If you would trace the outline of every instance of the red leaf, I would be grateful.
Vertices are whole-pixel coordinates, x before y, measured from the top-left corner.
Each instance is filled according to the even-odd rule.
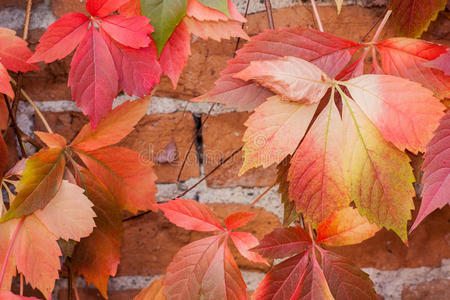
[[[104,297],[107,297],[107,288],[109,276],[115,276],[120,260],[120,249],[122,242],[122,234],[123,234],[121,210],[116,200],[103,184],[98,181],[87,170],[81,171],[84,182],[84,186],[86,190],[86,194],[95,205],[93,208],[97,216],[95,219],[96,227],[91,235],[82,239],[75,249],[72,258],[72,265],[75,272],[83,276],[88,282],[92,282],[100,291]]]
[[[365,216],[361,216],[357,210],[351,207],[347,207],[347,208],[337,211],[318,225],[317,234],[317,243],[321,243],[328,246],[340,246],[357,244],[375,235],[379,230],[377,225],[369,222]]]
[[[439,11],[444,10],[448,0],[390,0],[390,8],[392,11],[392,18],[399,33],[404,36],[415,37],[419,37],[422,33],[422,32],[427,30],[430,22],[436,19]]]
[[[0,290],[0,298],[3,300],[39,300],[38,298],[32,297],[27,297],[16,295],[11,292],[7,290]]]
[[[41,38],[33,56],[27,61],[34,62],[43,61],[47,63],[53,62],[55,60],[64,58],[72,52],[82,40],[88,31],[89,22],[89,18],[83,14],[79,13],[70,13],[64,15],[58,20],[49,26],[47,30]]]
[[[205,6],[197,0],[189,0],[186,13],[187,16],[192,17],[200,21],[226,21],[230,18],[226,15],[220,11]],[[240,14],[232,0],[228,0],[228,10],[232,19],[236,21],[242,22],[246,22],[246,19]]]
[[[14,92],[12,89],[10,82],[10,77],[6,68],[2,65],[1,60],[0,61],[0,94],[5,94],[11,98],[14,98]],[[4,99],[0,99],[2,102],[3,100]]]
[[[450,189],[450,111],[448,111],[441,120],[433,138],[427,145],[422,168],[424,172],[422,180],[424,185],[422,192],[422,201],[419,212],[415,221],[410,230],[410,232],[416,228],[423,220],[427,216],[436,209],[444,207],[446,204],[450,204],[450,196],[449,198]]]
[[[221,245],[214,256],[206,273],[205,273],[201,288],[201,294],[206,299],[240,300],[247,300],[246,286],[239,269],[229,249],[226,240]]]
[[[0,91],[0,130],[6,130],[8,127],[9,118],[9,114],[8,109],[5,102],[7,99],[1,94],[2,92]],[[1,66],[1,62],[0,64]]]
[[[172,261],[167,268],[166,274],[164,282],[165,289],[164,293],[169,299],[178,300],[197,300],[201,290],[203,280],[207,271],[219,248],[219,244],[222,237],[216,235],[199,240],[189,244],[180,249],[174,257]]]
[[[222,103],[230,106],[234,106],[248,110],[252,110],[267,99],[272,93],[266,89],[252,82],[246,82],[239,79],[233,78],[235,74],[248,67],[251,61],[260,60],[271,60],[286,56],[292,56],[306,60],[313,63],[325,72],[329,77],[334,78],[348,64],[353,54],[362,46],[358,44],[335,36],[308,28],[297,27],[295,28],[284,28],[277,30],[268,30],[263,33],[253,37],[250,42],[237,52],[237,56],[228,62],[228,66],[221,74],[221,78],[215,83],[215,87],[208,93],[195,99],[198,101],[209,101]]]
[[[211,231],[224,231],[218,219],[212,211],[204,204],[202,204],[193,200],[177,199],[165,203],[157,205],[164,213],[167,218],[173,223],[178,226],[189,230],[202,231],[206,232]]]
[[[230,237],[238,250],[244,257],[253,262],[256,262],[268,264],[267,260],[260,255],[256,253],[249,251],[252,247],[253,248],[259,244],[259,240],[250,233],[244,232],[231,232]]]
[[[310,300],[314,300],[318,299],[325,300],[333,300],[335,299],[332,295],[327,283],[325,276],[316,258],[315,252],[313,252],[304,277],[301,284],[301,292],[298,299]]]
[[[424,63],[425,66],[433,68],[439,70],[443,71],[445,75],[450,76],[450,48],[447,48],[447,52],[444,53],[439,56],[435,59],[428,62]]]
[[[373,283],[367,274],[362,271],[349,260],[332,252],[321,250],[322,266],[324,274],[331,292],[336,299],[349,300],[357,299],[362,300],[374,300],[377,298],[373,287]]]
[[[3,175],[6,170],[6,169],[8,162],[8,149],[6,144],[4,140],[2,135],[0,135],[0,180],[2,180]]]
[[[9,70],[16,72],[27,72],[33,70],[38,70],[38,67],[36,65],[28,63],[27,61],[33,54],[27,46],[27,42],[20,38],[15,35],[15,31],[5,28],[0,28],[0,60],[4,67]]]
[[[447,51],[448,48],[442,45],[436,44],[421,40],[405,38],[391,38],[377,44],[376,47],[381,55],[381,62],[383,71],[387,74],[402,77],[420,83],[431,90],[440,97],[450,97],[450,76],[446,76],[442,71],[428,67],[425,63],[435,59]]]
[[[119,89],[122,89],[130,95],[136,95],[140,97],[143,97],[149,94],[153,86],[160,82],[161,68],[157,60],[157,50],[155,44],[152,42],[149,47],[137,49],[124,46],[111,40],[109,37],[105,36],[105,39],[108,44],[115,66],[119,79]]]
[[[252,300],[277,300],[296,299],[300,299],[299,296],[300,291],[305,275],[308,262],[308,252],[303,252],[305,253],[298,254],[276,265],[270,270],[259,284],[252,296]]]
[[[86,8],[89,13],[93,16],[100,17],[104,17],[116,11],[117,10],[129,0],[87,0],[86,3]]]
[[[139,210],[147,210],[149,209],[157,211],[156,199],[155,196],[157,189],[155,183],[156,177],[152,167],[154,163],[144,163],[140,158],[139,153],[125,148],[117,147],[105,147],[92,151],[83,152],[81,151],[76,151],[91,173],[103,183],[117,200],[121,207],[135,213]]]
[[[146,114],[146,110],[149,103],[149,98],[145,98],[132,101],[127,101],[113,109],[106,117],[101,120],[95,130],[92,130],[89,124],[86,124],[72,142],[70,146],[81,151],[90,151],[94,150],[117,143],[130,133],[141,118]]]
[[[297,227],[292,227],[278,228],[274,229],[271,233],[265,235],[263,239],[261,240],[259,245],[251,250],[260,254],[263,256],[271,258],[282,258],[291,256],[299,253],[307,249],[311,246],[312,242],[308,234],[300,227],[296,226]]]
[[[38,131],[35,131],[35,135],[36,135],[50,148],[65,148],[67,143],[66,139],[62,136],[58,134],[55,134]]]
[[[129,17],[137,16],[141,15],[140,0],[128,0],[128,2],[122,5],[119,9],[119,13],[124,16]]]
[[[191,52],[190,49],[190,35],[187,28],[185,23],[183,21],[179,24],[178,24],[171,36],[165,45],[159,59],[161,66],[163,75],[167,75],[171,79],[173,88],[175,89],[177,85],[180,76]]]
[[[151,21],[144,16],[139,16],[128,18],[121,15],[113,15],[101,19],[100,28],[106,32],[110,37],[122,45],[137,49],[147,47],[151,41],[149,35],[154,31],[152,26],[149,22]]]
[[[111,109],[114,98],[118,91],[118,77],[114,65],[113,58],[105,41],[95,28],[91,27],[75,53],[71,63],[71,69],[69,75],[69,84],[72,88],[72,98],[77,101],[77,106],[81,107],[82,111],[90,117],[91,125],[94,129],[99,122]]]
[[[238,212],[228,216],[225,220],[225,227],[230,231],[234,229],[239,228],[245,225],[253,219],[256,215],[255,213],[242,212]]]

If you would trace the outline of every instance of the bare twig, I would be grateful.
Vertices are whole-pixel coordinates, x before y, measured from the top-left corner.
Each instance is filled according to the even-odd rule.
[[[264,192],[260,195],[250,204],[250,208],[254,206],[263,196],[267,194],[270,190],[271,189],[277,184],[277,181],[276,181],[268,187],[267,188]]]
[[[378,17],[376,21],[370,28],[366,34],[361,38],[360,43],[363,42],[372,31],[383,18],[383,16],[387,13],[388,9],[386,9],[383,14]]]
[[[392,12],[392,10],[388,10],[385,15],[383,19],[378,27],[376,32],[374,36],[371,41],[373,43],[375,43],[378,39],[381,33],[389,18]]]
[[[179,198],[182,197],[199,185],[202,182],[210,176],[228,161],[242,150],[243,146],[240,147],[240,148],[236,150],[227,157],[224,159],[220,161],[220,163],[209,172],[196,183],[192,186],[180,194],[174,197],[173,199]],[[121,221],[125,222],[139,218],[150,213],[152,211],[150,210],[138,214],[133,216],[127,217]]]
[[[20,150],[21,150],[22,158],[26,158],[27,156],[23,143],[21,133],[20,135],[20,130],[17,124],[16,119],[10,106],[9,101],[5,96],[4,99],[6,106],[7,107],[12,126],[19,144]]]
[[[267,18],[268,18],[269,28],[273,30],[274,29],[275,29],[274,21],[272,11],[272,6],[270,0],[264,0],[264,2],[266,10]]]
[[[241,38],[239,37],[238,36],[235,48],[233,55],[233,59],[235,57],[236,53],[236,52],[238,49],[240,41]],[[248,0],[247,3],[244,15],[244,18],[246,18],[248,14],[249,6],[251,0]],[[244,29],[245,23],[242,23],[241,28]]]
[[[312,8],[313,6],[314,15],[318,24],[319,30],[322,32],[324,32],[323,26],[321,21],[320,16],[317,9],[316,5],[315,0],[311,0]]]

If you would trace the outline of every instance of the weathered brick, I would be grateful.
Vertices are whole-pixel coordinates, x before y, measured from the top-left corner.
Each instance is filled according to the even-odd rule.
[[[10,7],[15,6],[23,8],[25,8],[27,3],[27,0],[0,0],[0,7],[4,8],[5,7]],[[32,2],[33,7],[43,2],[43,0],[33,0],[33,4]]]
[[[58,17],[60,17],[65,14],[68,13],[75,12],[84,13],[88,14],[85,8],[86,0],[51,0],[51,7],[54,14]]]
[[[405,286],[402,292],[402,300],[431,300],[450,299],[450,279],[444,279],[442,280],[435,280],[427,282],[420,283],[415,285]],[[426,280],[426,278],[423,279]]]
[[[158,178],[157,183],[176,182],[178,171],[196,130],[192,115],[188,113],[180,113],[170,114],[157,114],[145,116],[138,124],[135,130],[122,141],[118,145],[140,152],[143,162],[154,161],[170,141],[174,141],[179,152],[178,159],[172,163],[155,164],[155,171]],[[57,133],[62,135],[70,142],[78,133],[85,124],[88,123],[88,118],[79,112],[65,111],[67,112],[43,112],[44,116],[47,120],[51,128]],[[200,177],[200,169],[196,152],[195,147],[193,148],[187,161],[180,180],[185,180],[191,177]],[[35,130],[46,131],[39,118],[35,115]]]
[[[193,241],[206,236],[200,233],[187,231],[172,224],[161,213],[151,213],[140,218],[131,220],[125,223],[125,231],[123,241],[121,262],[119,266],[118,276],[135,275],[147,276],[163,274],[166,268],[176,253],[180,248]],[[262,208],[253,208],[248,210],[257,214],[251,222],[242,228],[242,231],[250,232],[254,234],[257,238],[261,238],[275,228],[280,226],[279,219],[274,215],[266,211]],[[248,206],[237,204],[208,204],[222,221],[230,214],[239,211],[247,210]],[[233,249],[232,250],[233,255],[237,258],[237,262],[240,267],[248,269],[267,270],[267,266],[250,262],[244,258]]]
[[[424,266],[437,267],[441,265],[441,259],[450,258],[450,207],[446,206],[442,210],[438,210],[429,215],[409,236],[408,245],[403,244],[399,238],[391,231],[381,230],[372,238],[362,243],[357,245],[334,248],[335,251],[353,260],[361,267],[371,267],[384,270],[395,270],[401,268],[415,268]],[[415,201],[416,208],[419,208],[419,202]],[[413,214],[418,214],[416,209]]]
[[[209,172],[223,160],[236,150],[243,145],[242,138],[246,128],[243,124],[248,119],[249,113],[242,112],[236,113],[227,113],[209,117],[208,121],[204,125],[202,129],[203,145],[203,163],[205,167],[205,173]],[[250,170],[240,177],[237,175],[243,163],[243,153],[241,151],[223,165],[210,176],[206,179],[207,185],[211,187],[229,187],[238,186],[253,187],[268,186],[275,182],[276,176],[275,166],[264,169],[261,167]]]
[[[157,183],[169,183],[176,182],[178,173],[184,158],[195,135],[196,129],[194,119],[190,113],[177,112],[170,114],[154,114],[145,116],[139,123],[134,131],[125,138],[119,145],[121,145],[139,152],[144,161],[156,161],[156,158],[162,153],[164,149],[171,141],[175,142],[178,152],[178,157],[173,163],[168,163],[156,164],[155,168],[158,178]],[[200,168],[195,147],[193,147],[186,162],[180,179],[183,181],[189,178],[200,176]]]

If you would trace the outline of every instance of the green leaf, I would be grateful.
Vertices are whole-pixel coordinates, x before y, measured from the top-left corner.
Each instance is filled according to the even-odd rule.
[[[60,148],[53,148],[41,151],[27,160],[26,166],[23,172],[23,176],[18,185],[17,190],[17,195],[13,201],[8,211],[0,220],[2,222],[21,217],[32,213],[37,210],[45,207],[59,190],[63,177],[65,166],[64,149]]]
[[[226,0],[199,0],[203,5],[208,7],[219,11],[231,18],[228,7],[228,1]]]
[[[152,36],[155,41],[158,51],[158,55],[160,55],[166,43],[172,34],[178,24],[179,24],[186,13],[187,7],[187,0],[141,0],[141,10],[142,14],[150,19],[155,30],[152,34]]]

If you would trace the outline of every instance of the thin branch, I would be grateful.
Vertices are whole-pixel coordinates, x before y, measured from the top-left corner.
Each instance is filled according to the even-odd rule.
[[[53,132],[44,116],[43,115],[42,113],[31,98],[29,96],[23,89],[21,89],[21,93],[27,101],[32,107],[35,111],[38,116],[41,120],[44,126],[49,133],[53,133]],[[12,78],[11,81],[12,82],[14,86],[15,84],[17,87],[17,84]]]
[[[199,185],[202,182],[210,176],[228,161],[242,150],[243,146],[240,147],[240,148],[236,150],[227,157],[224,159],[215,167],[196,183],[192,186],[180,194],[171,199],[174,199],[182,197]],[[149,210],[126,218],[121,221],[125,222],[139,218],[152,212],[153,211]]]
[[[361,38],[360,43],[362,43],[373,30],[382,19],[385,14],[387,13],[388,9],[386,9],[383,14],[382,14],[378,17],[376,21],[370,28],[366,34]]]
[[[11,122],[12,126],[19,144],[20,150],[21,150],[22,158],[26,158],[27,156],[23,143],[19,128],[17,124],[16,120],[11,107],[10,106],[9,101],[5,96],[4,98],[5,104],[6,104]]]
[[[67,299],[69,300],[73,300],[73,286],[74,276],[70,258],[67,258],[66,266],[68,269],[68,290]]]
[[[31,16],[32,0],[28,0],[27,3],[26,9],[26,13],[24,25],[23,40],[27,40],[28,36],[29,27]]]
[[[392,12],[392,10],[388,10],[385,15],[378,28],[374,36],[371,41],[371,43],[375,43],[378,40],[379,36],[381,33],[389,18]]]
[[[21,272],[20,274],[20,288],[19,295],[22,296],[23,296],[24,282],[23,274]]]
[[[251,208],[265,195],[277,184],[277,181],[276,181],[268,187],[267,188],[264,192],[260,195],[250,204],[250,208]]]
[[[318,24],[319,29],[321,32],[325,32],[324,31],[320,16],[317,9],[316,5],[315,0],[311,0],[312,8],[313,6],[314,15]]]
[[[274,29],[275,29],[274,21],[272,11],[272,6],[270,0],[264,0],[264,2],[266,10],[267,18],[268,18],[269,28],[273,30]]]
[[[240,41],[241,38],[239,37],[238,36],[235,48],[233,55],[233,59],[235,57],[236,53],[236,52],[238,49]],[[246,18],[248,14],[249,6],[251,0],[247,0],[247,3],[244,15],[244,18]],[[242,23],[241,28],[242,29],[244,29],[245,25],[245,23]]]

